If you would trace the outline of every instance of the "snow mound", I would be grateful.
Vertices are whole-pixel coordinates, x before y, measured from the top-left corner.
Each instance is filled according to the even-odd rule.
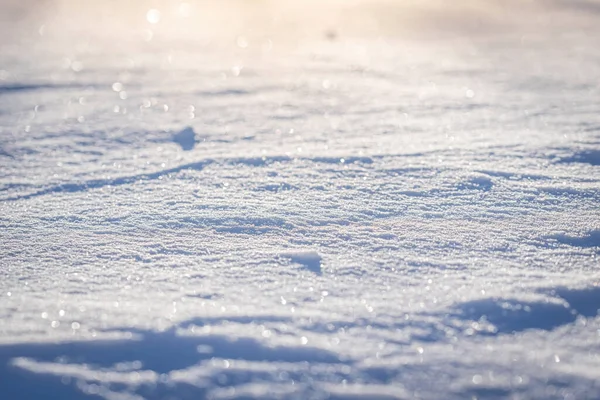
[[[295,251],[291,252],[285,252],[280,254],[281,258],[289,259],[292,263],[299,264],[303,266],[307,269],[318,274],[322,273],[321,272],[321,265],[322,257],[315,251]]]

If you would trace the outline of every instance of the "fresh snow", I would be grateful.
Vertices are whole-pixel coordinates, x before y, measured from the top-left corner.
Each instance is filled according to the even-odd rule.
[[[597,1],[527,1],[398,1],[146,1],[5,0],[0,8],[0,400],[64,399],[600,399],[600,57]]]

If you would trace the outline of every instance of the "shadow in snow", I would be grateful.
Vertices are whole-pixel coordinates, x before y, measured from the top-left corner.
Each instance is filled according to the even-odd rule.
[[[209,97],[232,96],[240,96],[254,94],[260,91],[253,92],[255,91],[250,91],[242,89],[229,88],[231,89],[216,90],[210,91],[204,90],[206,91],[199,91],[195,94],[199,96]]]
[[[262,167],[279,163],[287,163],[297,161],[305,161],[315,163],[335,164],[341,166],[349,164],[371,164],[374,159],[367,157],[326,158],[322,157],[312,158],[294,158],[287,156],[270,156],[268,157],[249,157],[214,159],[207,159],[153,172],[114,178],[98,179],[60,184],[43,188],[34,192],[5,198],[2,200],[11,201],[23,200],[54,193],[75,193],[105,187],[132,184],[139,181],[158,179],[169,174],[174,174],[186,170],[201,170],[212,164],[239,165],[250,167]],[[192,150],[196,143],[196,135],[192,128],[187,128],[173,136],[171,140],[181,146],[183,150]],[[284,185],[277,187],[263,187],[267,191],[291,190],[295,187]],[[23,188],[27,185],[19,185]]]
[[[576,318],[576,314],[565,304],[550,302],[525,302],[513,299],[497,299],[492,298],[473,301],[462,304],[458,307],[462,318],[469,320],[482,321],[492,324],[495,328],[492,332],[499,334],[512,333],[519,332],[530,329],[534,329],[551,330],[563,325],[574,322]]]
[[[563,8],[574,11],[583,13],[596,14],[600,14],[600,5],[597,1],[583,0],[552,0],[548,2],[548,3],[559,8]]]
[[[57,343],[29,343],[0,346],[0,391],[2,399],[38,399],[51,397],[65,400],[85,398],[110,398],[111,394],[136,394],[148,399],[158,399],[168,395],[177,398],[203,398],[211,387],[241,384],[268,379],[264,371],[245,368],[230,369],[221,366],[224,362],[214,364],[216,360],[239,360],[249,362],[317,363],[336,364],[341,362],[336,354],[322,349],[306,346],[272,346],[250,337],[234,338],[222,335],[210,335],[190,336],[180,334],[176,326],[165,332],[134,330],[132,339],[84,341]],[[173,372],[184,370],[195,366],[201,367],[200,382],[192,385],[184,380],[173,379]],[[180,327],[206,324],[205,320],[201,318],[181,323]],[[299,376],[291,376],[287,379],[300,379],[302,372],[298,371]],[[240,319],[241,322],[258,322],[253,319]],[[210,366],[202,365],[206,362],[211,362]]]
[[[489,191],[493,188],[493,184],[492,180],[488,177],[482,176],[477,176],[479,177],[474,177],[466,181],[459,184],[458,187],[459,190],[472,190]]]
[[[493,298],[477,300],[464,303],[455,307],[458,311],[458,317],[465,320],[471,320],[492,324],[495,329],[486,332],[482,330],[481,334],[500,334],[520,332],[530,329],[552,330],[561,326],[572,323],[580,316],[588,318],[597,316],[600,308],[600,286],[581,289],[553,288],[540,290],[539,292],[551,295],[554,299],[535,301],[521,301],[514,299],[503,299]]]
[[[249,167],[259,167],[280,162],[289,162],[294,159],[286,156],[273,156],[271,157],[260,157],[220,159],[205,159],[200,161],[184,164],[171,168],[160,170],[155,172],[105,179],[96,179],[78,182],[65,183],[47,187],[31,193],[6,198],[3,200],[12,201],[23,200],[54,193],[69,193],[80,192],[105,187],[132,184],[139,181],[159,179],[161,177],[171,174],[175,174],[185,170],[201,170],[209,165],[221,163],[234,165],[238,164],[245,165]],[[190,143],[183,143],[182,148],[190,145]]]
[[[28,199],[48,194],[55,193],[65,192],[69,193],[86,191],[92,189],[96,189],[109,186],[117,186],[134,183],[138,181],[158,179],[163,176],[180,172],[186,170],[201,170],[215,161],[211,160],[205,160],[198,162],[185,164],[172,168],[161,170],[156,172],[129,176],[125,176],[111,179],[98,179],[85,181],[77,183],[66,183],[53,186],[42,189],[35,192],[23,195],[11,197],[6,199],[12,201]]]
[[[15,83],[11,84],[0,85],[0,94],[21,92],[28,91],[49,90],[72,89],[84,89],[92,87],[95,87],[95,85],[87,85],[72,83],[56,83],[52,84],[48,83],[34,84],[26,84]]]
[[[281,258],[288,259],[291,263],[298,264],[302,266],[308,270],[313,272],[318,275],[322,274],[321,264],[322,258],[316,251],[293,251],[291,252],[284,252],[279,255]]]
[[[596,316],[599,314],[600,306],[600,287],[594,287],[579,289],[570,289],[563,287],[550,290],[550,294],[564,299],[576,313],[587,318]]]
[[[588,248],[593,247],[600,247],[600,230],[591,230],[586,235],[579,237],[575,236],[571,236],[564,234],[558,234],[550,237],[556,239],[559,243],[565,244],[576,247]]]
[[[14,159],[15,157],[11,154],[0,147],[0,156],[3,156]]]
[[[192,150],[195,146],[196,142],[196,134],[192,127],[186,127],[186,128],[174,134],[172,139],[175,143],[179,144],[184,151]]]
[[[559,162],[566,163],[585,163],[590,164],[594,166],[600,166],[600,150],[584,150],[579,152],[578,152],[569,157],[561,158]]]

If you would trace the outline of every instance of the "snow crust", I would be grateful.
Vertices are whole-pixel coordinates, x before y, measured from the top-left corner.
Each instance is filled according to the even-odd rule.
[[[440,2],[329,2],[316,13],[299,2],[185,2],[155,2],[150,23],[147,2],[80,2],[5,2],[0,5],[0,370],[0,399],[508,399],[600,399],[600,162],[600,55],[596,2],[456,2],[449,10]]]

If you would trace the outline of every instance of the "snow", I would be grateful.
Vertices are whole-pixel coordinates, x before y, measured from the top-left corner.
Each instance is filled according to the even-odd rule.
[[[293,252],[285,252],[280,254],[280,257],[289,259],[293,263],[299,264],[303,266],[307,269],[318,274],[322,273],[321,269],[321,265],[322,257],[315,251],[295,251]]]
[[[48,2],[8,1],[0,4],[0,346],[0,399],[413,399],[600,399],[600,263],[600,116],[598,109],[600,65],[596,2],[459,2],[449,8],[439,1],[307,2],[153,2],[150,24],[148,2],[52,0]]]

